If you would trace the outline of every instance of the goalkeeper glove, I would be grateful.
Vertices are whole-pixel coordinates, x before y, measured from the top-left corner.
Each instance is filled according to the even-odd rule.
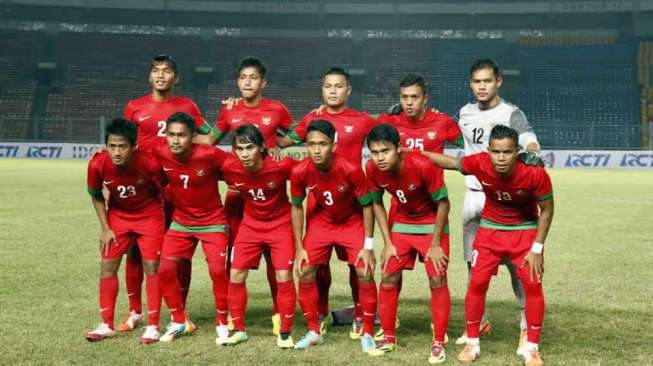
[[[531,151],[523,152],[518,154],[518,159],[522,162],[527,165],[545,167],[544,162],[540,157],[539,152],[532,150]]]
[[[392,115],[396,115],[400,114],[403,110],[403,109],[400,103],[398,103],[389,107],[387,111],[387,114]]]

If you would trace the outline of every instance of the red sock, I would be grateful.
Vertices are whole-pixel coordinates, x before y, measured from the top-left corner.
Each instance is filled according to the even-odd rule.
[[[111,329],[114,329],[114,312],[116,300],[119,290],[118,276],[116,275],[109,277],[100,277],[99,282],[99,297],[100,313],[104,323],[108,324]]]
[[[158,272],[161,294],[167,305],[171,314],[172,322],[181,323],[185,322],[186,318],[184,310],[184,305],[182,300],[180,288],[177,275],[177,263],[171,259],[161,258]]]
[[[545,304],[542,286],[542,283],[528,283],[522,281],[525,293],[525,312],[527,324],[527,332],[528,342],[535,343],[539,343],[544,316]]]
[[[148,325],[153,325],[159,328],[160,318],[161,298],[160,281],[158,275],[146,275],[146,296],[147,300],[148,320]]]
[[[329,264],[325,264],[318,267],[316,275],[316,280],[318,295],[318,310],[319,314],[324,316],[329,314],[329,292],[332,280],[330,268]]]
[[[293,322],[297,298],[295,286],[293,279],[285,282],[277,282],[278,291],[277,292],[277,302],[279,305],[279,313],[281,320],[280,333],[291,333]]]
[[[299,301],[309,331],[313,331],[319,334],[320,330],[317,299],[318,297],[318,293],[316,281],[306,282],[299,281]]]
[[[487,274],[480,274],[472,272],[465,299],[466,329],[468,339],[469,338],[479,338],[480,321],[484,312],[486,292],[490,282],[491,276]]]
[[[248,298],[246,284],[244,283],[239,283],[229,282],[228,293],[228,309],[231,316],[234,327],[235,330],[244,331],[245,329],[246,310]]]
[[[448,285],[445,285],[439,288],[431,289],[431,308],[432,322],[434,329],[434,339],[440,342],[444,343],[444,337],[447,331],[451,306],[451,299]]]
[[[399,292],[398,288],[394,286],[387,286],[381,285],[379,293],[379,315],[382,329],[384,330],[385,339],[390,342],[395,342],[396,336],[396,332],[395,325],[397,314]]]
[[[352,297],[354,308],[354,317],[359,318],[363,317],[362,309],[360,301],[359,292],[359,283],[355,268],[353,266],[349,266],[349,281]]]
[[[178,281],[179,281],[182,299],[184,306],[186,305],[187,299],[189,293],[192,274],[192,260],[185,260],[178,261],[177,271]]]
[[[281,311],[279,310],[278,297],[278,286],[276,278],[275,270],[273,266],[271,258],[266,253],[266,266],[267,264],[266,270],[267,278],[270,288],[271,295],[273,303],[273,308],[272,313],[277,314]]]
[[[228,325],[228,302],[227,298],[228,294],[229,282],[226,270],[226,264],[224,260],[213,261],[208,262],[209,275],[210,275],[212,282],[212,287],[216,309],[216,326],[221,325]]]
[[[134,311],[139,314],[142,313],[142,303],[141,298],[142,294],[143,270],[142,260],[139,254],[135,257],[131,255],[126,256],[125,270],[126,290],[128,295],[130,311]]]
[[[375,282],[373,281],[369,283],[359,283],[360,304],[362,309],[363,327],[363,334],[374,335],[374,326],[377,304],[377,290]]]

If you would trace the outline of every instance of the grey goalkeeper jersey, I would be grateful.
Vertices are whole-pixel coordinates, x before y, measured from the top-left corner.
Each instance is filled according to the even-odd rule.
[[[481,109],[476,102],[467,104],[461,108],[457,117],[457,121],[463,135],[465,156],[485,151],[487,151],[489,140],[490,131],[494,126],[499,124],[508,126],[516,130],[519,134],[519,144],[523,149],[532,142],[537,143],[537,139],[524,113],[515,105],[501,99],[498,105],[489,109]],[[469,175],[465,177],[467,187],[476,190],[481,190],[482,188],[475,176]]]

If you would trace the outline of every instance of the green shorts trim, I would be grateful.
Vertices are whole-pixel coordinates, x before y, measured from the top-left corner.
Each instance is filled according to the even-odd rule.
[[[173,220],[169,229],[182,232],[199,233],[222,232],[226,232],[226,225],[221,225],[199,226],[185,226],[178,223]]]
[[[510,225],[493,222],[487,219],[481,218],[480,227],[498,230],[512,231],[521,230],[533,229],[537,229],[538,225],[537,221],[530,221],[519,224],[514,225]]]

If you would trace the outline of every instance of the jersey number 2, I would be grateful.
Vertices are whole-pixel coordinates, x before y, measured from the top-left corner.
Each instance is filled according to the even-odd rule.
[[[473,137],[472,139],[474,144],[481,144],[482,142],[481,140],[484,134],[484,129],[480,128],[475,128],[471,131],[473,132]]]
[[[157,136],[161,137],[165,137],[166,135],[166,121],[162,120],[157,123],[159,129],[157,133]]]

